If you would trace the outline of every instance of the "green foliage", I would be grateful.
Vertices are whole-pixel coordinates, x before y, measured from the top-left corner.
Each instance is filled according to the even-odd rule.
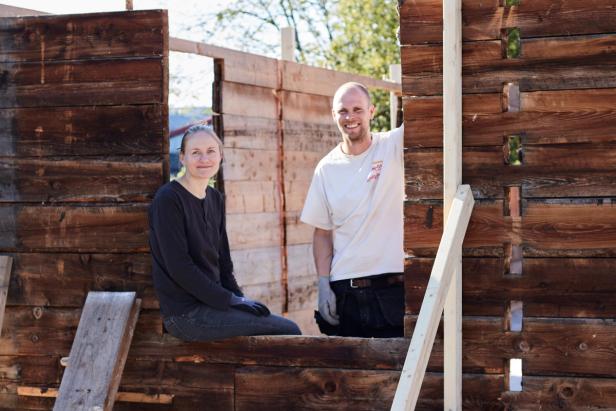
[[[506,154],[505,162],[507,165],[518,166],[523,165],[523,150],[522,145],[521,136],[517,135],[513,135],[507,137],[507,143],[506,147],[508,151]]]
[[[507,30],[507,46],[506,50],[507,58],[511,59],[519,57],[521,52],[521,45],[520,32],[519,28],[512,28]]]
[[[273,44],[258,44],[253,40],[272,29],[277,31],[286,26],[296,27],[296,55],[297,61],[343,71],[379,78],[387,77],[389,73],[389,65],[400,62],[399,48],[396,34],[399,24],[395,1],[381,0],[235,0],[230,3],[225,9],[215,15],[216,25],[208,24],[216,30],[228,30],[231,40],[241,43],[241,48],[254,52],[262,51],[271,54],[276,54],[279,46],[277,41]],[[382,91],[372,92],[372,99],[378,110],[372,125],[374,130],[390,129],[389,110],[389,93]]]

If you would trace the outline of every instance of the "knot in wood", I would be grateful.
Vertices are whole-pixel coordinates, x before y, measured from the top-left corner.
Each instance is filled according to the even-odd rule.
[[[33,313],[34,318],[38,320],[42,317],[43,313],[43,311],[42,307],[34,307],[32,311]]]
[[[588,347],[587,343],[583,342],[582,342],[578,345],[578,349],[581,351],[585,351],[589,348]]]
[[[574,388],[570,386],[564,386],[559,388],[559,395],[564,398],[571,398],[574,394]]]
[[[324,388],[326,392],[331,393],[335,392],[337,387],[336,388],[336,383],[331,381],[327,381],[329,382],[326,382]]]
[[[31,338],[30,338],[33,343],[37,343],[39,340],[39,338],[37,334],[33,334],[32,333]]]
[[[530,350],[530,346],[528,342],[524,340],[523,340],[518,343],[518,349],[522,352],[527,352]]]

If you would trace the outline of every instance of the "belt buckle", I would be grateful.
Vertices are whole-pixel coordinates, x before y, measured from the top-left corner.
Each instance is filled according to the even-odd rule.
[[[350,279],[350,287],[356,289],[354,288],[359,288],[359,286],[355,285],[354,282],[355,279]]]

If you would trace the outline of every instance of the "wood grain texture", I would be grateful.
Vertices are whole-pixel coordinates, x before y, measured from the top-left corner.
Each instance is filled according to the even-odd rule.
[[[529,258],[523,259],[523,274],[515,276],[504,275],[504,258],[474,258],[463,258],[463,311],[465,315],[488,316],[503,316],[510,301],[523,301],[524,317],[570,317],[593,318],[613,318],[616,314],[616,306],[613,296],[616,291],[614,287],[616,259],[606,258]],[[425,292],[433,260],[429,258],[414,258],[406,261],[405,271],[406,309],[407,314],[417,314]]]
[[[549,0],[537,0],[530,2],[521,2],[517,7],[502,7],[499,0],[463,0],[462,5],[462,14],[464,22],[462,29],[463,40],[482,40],[499,39],[502,27],[519,27],[524,37],[533,37],[605,33],[612,32],[616,24],[616,13],[610,0],[564,0],[556,2]],[[442,3],[437,0],[408,0],[401,3],[400,12],[401,19],[400,40],[402,44],[435,43],[442,42]]]
[[[86,254],[68,253],[13,253],[14,262],[13,277],[9,288],[8,301],[9,305],[48,307],[83,307],[88,291],[135,291],[138,298],[142,299],[142,307],[146,309],[157,309],[159,305],[153,286],[151,274],[151,257],[147,254],[108,254],[90,253]]]
[[[526,145],[545,144],[593,143],[608,143],[616,141],[616,88],[602,89],[521,92],[521,112],[501,112],[498,99],[501,95],[496,93],[480,94],[468,94],[463,97],[463,146],[490,146],[501,145],[503,136],[523,133]],[[442,96],[404,98],[405,121],[405,146],[414,148],[427,147],[442,147]]]
[[[502,46],[500,41],[491,41],[466,43],[462,46],[463,58],[463,93],[489,93],[502,91],[503,84],[507,82],[518,82],[521,91],[599,88],[616,87],[616,78],[610,69],[616,60],[613,53],[605,52],[616,47],[616,36],[611,34],[590,36],[575,36],[529,39],[522,39],[520,58],[510,59],[502,59]],[[417,45],[401,47],[401,53],[403,72],[403,93],[411,95],[442,95],[442,45]]]
[[[62,159],[0,159],[0,179],[9,183],[0,185],[0,202],[44,202],[48,203],[65,202],[140,202],[151,201],[158,187],[164,183],[162,157],[139,158],[133,157],[129,160],[117,159],[113,160],[93,159],[84,160]]]
[[[8,288],[10,283],[13,260],[11,256],[4,255],[0,255],[0,334],[1,336],[5,312],[5,307],[7,302],[8,292]]]
[[[76,18],[70,15],[56,15],[4,19],[0,25],[0,47],[3,51],[0,61],[38,61],[65,60],[124,57],[144,57],[159,56],[163,54],[163,44],[162,19],[166,11],[149,10],[145,11],[83,14]]]
[[[222,114],[226,115],[231,114],[237,116],[242,116],[262,118],[273,120],[278,119],[278,112],[276,107],[275,90],[271,88],[253,86],[245,84],[224,81],[220,84],[222,96]]]
[[[521,225],[514,230],[514,223],[510,217],[503,217],[503,200],[496,200],[476,203],[465,239],[463,252],[465,256],[475,255],[496,256],[502,255],[503,244],[515,238],[521,238],[524,257],[543,256],[555,257],[612,256],[616,255],[616,247],[614,231],[616,227],[616,208],[602,200],[589,200],[581,204],[565,200],[556,200],[549,202],[527,200],[523,202]],[[408,253],[415,256],[434,256],[440,240],[442,229],[441,204],[426,204],[406,203],[405,208],[405,248]]]
[[[148,251],[147,233],[148,229],[146,206],[141,204],[122,206],[97,206],[87,207],[65,206],[38,206],[0,205],[0,248],[6,251],[17,251],[26,252],[30,251],[99,252],[143,252]]]
[[[519,166],[504,165],[503,146],[464,149],[463,157],[463,183],[471,185],[474,195],[478,198],[503,199],[505,186],[521,186],[523,198],[616,196],[616,177],[613,172],[616,167],[616,145],[585,144],[533,145],[526,145],[523,137],[523,164]],[[406,172],[406,195],[411,200],[442,199],[442,152],[429,150],[407,150],[405,154]]]
[[[74,341],[71,348],[69,365],[63,375],[55,404],[54,410],[72,409],[77,410],[89,410],[95,408],[107,411],[112,409],[138,316],[140,308],[140,302],[132,292],[118,292],[114,293],[90,292],[86,300]]]
[[[159,104],[147,105],[129,106],[44,107],[5,109],[0,109],[0,156],[46,156],[163,154],[163,119],[166,115],[166,108]]]
[[[58,61],[35,63],[0,63],[0,88],[6,95],[0,102],[1,108],[67,106],[108,105],[163,103],[163,86],[164,73],[160,58],[140,58],[133,59],[74,61]]]

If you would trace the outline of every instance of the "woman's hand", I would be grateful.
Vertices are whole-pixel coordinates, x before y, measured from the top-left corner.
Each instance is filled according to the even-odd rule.
[[[231,307],[235,308],[239,310],[253,314],[257,316],[266,316],[270,315],[270,310],[263,304],[257,301],[251,300],[247,298],[243,297],[238,297],[234,295],[231,302]]]

